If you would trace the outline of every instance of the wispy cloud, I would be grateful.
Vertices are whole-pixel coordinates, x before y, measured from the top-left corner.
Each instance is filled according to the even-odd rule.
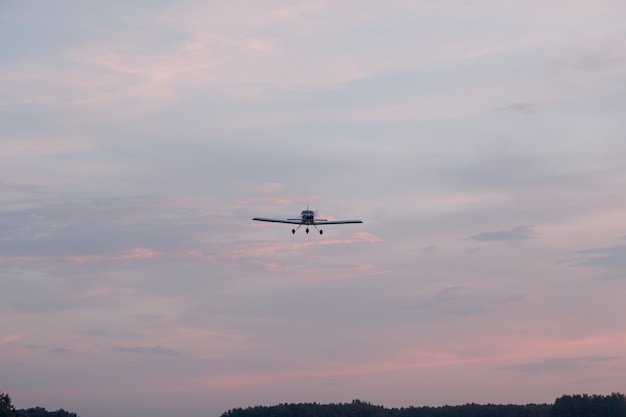
[[[111,348],[112,351],[117,352],[139,354],[151,355],[168,356],[178,356],[182,353],[179,351],[159,346],[154,347],[115,347]]]
[[[535,297],[531,294],[519,293],[508,293],[492,292],[466,286],[458,285],[447,285],[441,289],[434,292],[428,297],[408,307],[408,309],[416,309],[423,312],[428,312],[428,316],[439,315],[468,316],[481,315],[487,315],[497,311],[504,311],[516,305],[520,306],[535,301]]]
[[[224,249],[221,253],[222,257],[232,259],[254,257],[263,257],[278,258],[292,255],[303,249],[319,246],[326,246],[343,245],[357,243],[377,243],[382,241],[378,236],[368,232],[356,232],[342,238],[337,238],[292,242],[287,242],[283,241],[277,242],[253,242],[245,244],[240,243],[232,247]]]
[[[590,357],[562,358],[551,358],[536,362],[532,362],[513,365],[502,368],[504,370],[508,370],[522,373],[531,374],[558,373],[564,373],[579,372],[586,368],[616,361],[620,357],[610,356],[594,356]]]
[[[0,264],[32,264],[43,263],[62,262],[83,263],[128,260],[141,260],[150,259],[158,256],[158,253],[150,249],[144,248],[136,248],[125,252],[114,254],[101,255],[75,254],[68,254],[56,256],[32,256],[28,255],[5,257],[0,257]]]
[[[536,112],[540,109],[539,105],[533,103],[515,102],[517,103],[512,103],[500,106],[496,108],[496,111],[501,112],[510,112],[517,113],[528,114]]]
[[[64,354],[72,352],[72,350],[68,348],[60,347],[56,348],[52,348],[48,349],[48,353],[53,354]]]
[[[0,335],[0,345],[3,344],[7,344],[13,342],[22,338],[24,334],[17,332],[15,333],[8,334],[2,335]]]
[[[615,271],[623,273],[626,272],[626,245],[615,245],[613,246],[609,246],[590,249],[579,251],[578,254],[582,254],[585,259],[576,263],[577,265]]]
[[[281,368],[268,371],[256,371],[207,376],[201,379],[201,384],[214,388],[239,388],[264,385],[271,382],[297,380],[304,378],[310,378],[348,376],[363,376],[369,374],[381,374],[394,371],[443,366],[451,366],[475,362],[476,358],[464,358],[452,353],[440,352],[408,351],[409,350],[395,353],[393,358],[386,360],[357,361],[341,362],[329,360],[325,361],[317,361],[311,364],[299,364],[290,369]]]
[[[500,230],[498,231],[478,233],[467,238],[474,241],[483,242],[510,241],[522,241],[532,239],[536,237],[532,226],[519,226],[511,229]]]
[[[429,254],[436,251],[437,250],[437,246],[433,245],[430,245],[423,248],[422,249],[422,253],[425,254]]]
[[[274,191],[283,188],[285,185],[281,183],[271,182],[267,183],[265,183],[256,185],[255,188],[259,191]]]

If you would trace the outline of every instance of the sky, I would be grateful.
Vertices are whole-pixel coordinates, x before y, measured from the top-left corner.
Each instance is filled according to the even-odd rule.
[[[10,395],[16,407],[64,408],[83,417],[144,416],[218,417],[231,408],[301,402],[340,403],[357,399],[388,407],[457,405],[471,402],[507,404],[550,403],[563,394],[626,392],[626,28],[624,0],[323,1],[149,1],[4,1],[0,1],[0,390]],[[326,219],[363,219],[363,224],[327,226],[322,234],[291,233],[291,225],[254,222],[251,217],[297,217],[308,206]]]

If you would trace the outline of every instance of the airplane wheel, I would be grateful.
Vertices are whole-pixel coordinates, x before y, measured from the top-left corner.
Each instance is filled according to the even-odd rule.
[[[323,230],[319,230],[320,235],[324,234],[323,233]]]
[[[295,229],[292,229],[292,234],[295,234]]]
[[[309,233],[309,229],[308,228],[305,230],[307,234]]]

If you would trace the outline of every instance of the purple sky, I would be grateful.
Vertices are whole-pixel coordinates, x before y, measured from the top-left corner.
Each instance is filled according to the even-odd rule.
[[[64,408],[85,417],[216,416],[231,408],[294,402],[349,402],[356,398],[389,407],[454,404],[551,402],[561,394],[626,392],[626,15],[625,1],[329,1],[95,1],[0,1],[0,391],[10,394],[16,407]],[[325,227],[324,235],[289,232],[292,226],[252,222],[251,217],[295,217],[307,205],[326,218],[361,218],[364,224]]]

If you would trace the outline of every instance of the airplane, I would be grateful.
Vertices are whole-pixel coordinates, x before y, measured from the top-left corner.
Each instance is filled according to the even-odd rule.
[[[309,231],[309,226],[313,226],[322,235],[324,230],[316,228],[318,225],[339,224],[362,223],[362,220],[336,220],[316,219],[315,214],[313,210],[309,210],[308,205],[306,210],[301,211],[300,218],[280,219],[271,218],[255,217],[251,220],[259,221],[292,224],[298,224],[297,228],[292,229],[292,235],[303,225],[307,226],[305,230],[308,235]]]

